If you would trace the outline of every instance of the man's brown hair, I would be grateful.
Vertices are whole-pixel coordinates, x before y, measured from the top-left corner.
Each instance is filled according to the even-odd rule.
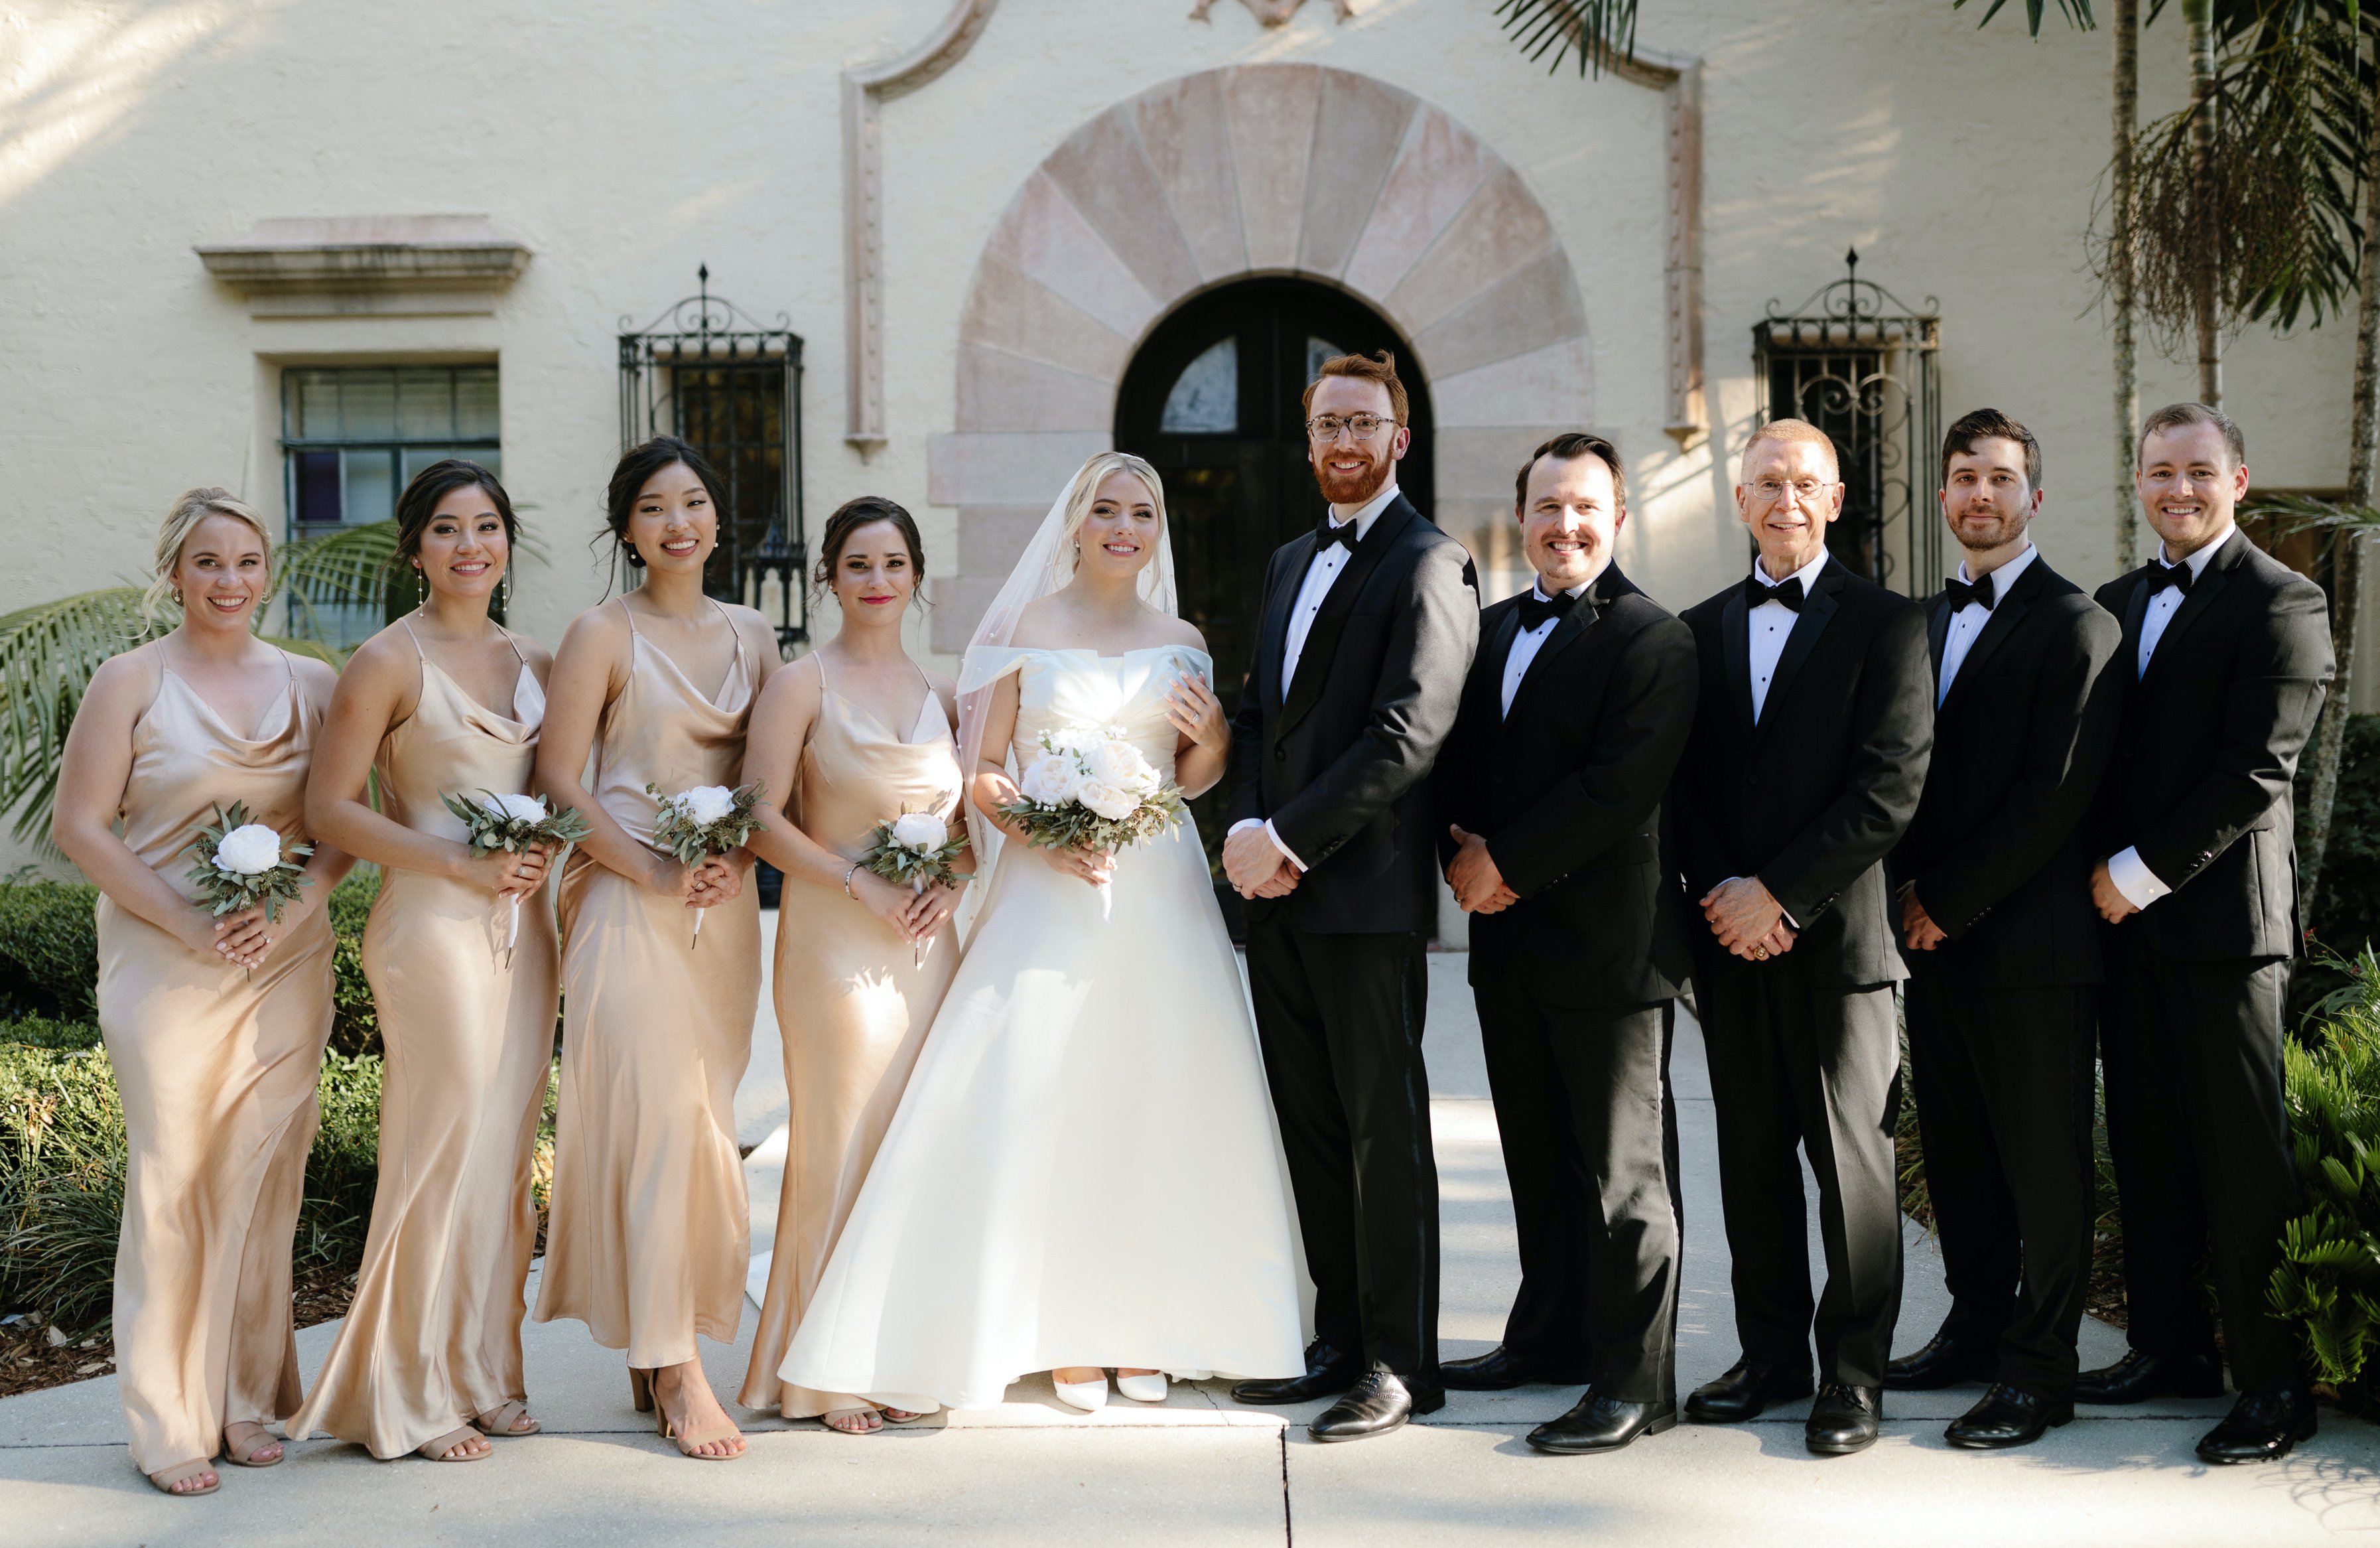
[[[1565,461],[1586,456],[1597,457],[1610,470],[1617,508],[1625,509],[1625,478],[1621,460],[1613,445],[1605,438],[1585,432],[1562,433],[1540,444],[1517,470],[1515,478],[1515,512],[1525,514],[1528,481],[1537,462],[1548,457]]]
[[[2041,486],[2042,457],[2038,441],[2027,428],[1998,409],[1986,408],[1973,410],[1956,421],[1947,433],[1942,450],[1942,485],[1947,488],[1950,461],[1955,454],[1974,454],[1977,440],[1999,437],[2021,445],[2028,487],[2037,491]]]
[[[1375,382],[1384,386],[1390,400],[1392,420],[1400,426],[1408,423],[1409,401],[1407,393],[1397,373],[1395,359],[1390,351],[1382,348],[1374,356],[1350,354],[1330,358],[1322,363],[1314,381],[1305,389],[1302,399],[1306,415],[1311,418],[1313,397],[1322,379],[1333,376],[1352,377]]]
[[[2210,424],[2218,428],[2235,469],[2245,464],[2244,434],[2238,424],[2218,409],[2193,400],[2167,405],[2145,417],[2136,446],[2136,469],[2140,464],[2149,434],[2196,424]]]
[[[1828,434],[1814,424],[1797,419],[1779,419],[1767,421],[1755,429],[1744,446],[1739,464],[1739,482],[1742,469],[1754,448],[1763,441],[1773,441],[1787,444],[1809,444],[1821,447],[1830,467],[1840,479],[1840,461],[1834,443]]]

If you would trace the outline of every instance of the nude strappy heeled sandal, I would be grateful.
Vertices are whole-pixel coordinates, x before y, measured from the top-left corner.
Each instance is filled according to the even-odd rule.
[[[480,1460],[492,1454],[491,1449],[470,1451],[457,1449],[473,1441],[482,1441],[486,1438],[475,1426],[468,1425],[424,1443],[417,1450],[417,1455],[432,1461],[455,1463]]]
[[[197,1489],[176,1489],[175,1485],[195,1477],[215,1471],[212,1461],[201,1458],[176,1465],[146,1476],[156,1489],[174,1497],[198,1497],[216,1493],[220,1486],[220,1474],[216,1481]]]
[[[710,1430],[682,1434],[676,1432],[665,1409],[658,1403],[651,1371],[631,1367],[629,1372],[632,1398],[637,1412],[653,1412],[656,1416],[658,1434],[674,1442],[683,1456],[695,1460],[734,1460],[745,1454],[741,1450],[721,1454],[707,1453],[695,1449],[718,1440],[742,1437],[742,1432],[731,1420]]]
[[[525,1438],[541,1432],[541,1423],[529,1415],[525,1400],[509,1399],[495,1408],[473,1418],[472,1424],[488,1438]],[[515,1428],[522,1418],[529,1419],[527,1428]]]
[[[272,1434],[261,1424],[255,1421],[244,1421],[254,1425],[256,1432],[243,1444],[232,1440],[228,1425],[222,1438],[223,1459],[246,1468],[265,1468],[278,1465],[286,1455],[285,1444]],[[257,1453],[269,1446],[282,1447],[281,1451],[270,1458],[257,1460]]]

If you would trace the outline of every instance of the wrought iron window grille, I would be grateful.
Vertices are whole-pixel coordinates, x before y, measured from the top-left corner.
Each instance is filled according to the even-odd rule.
[[[1917,597],[1931,593],[1942,574],[1941,526],[1929,495],[1940,435],[1938,301],[1929,295],[1922,310],[1910,307],[1879,284],[1857,277],[1858,253],[1847,250],[1845,276],[1822,286],[1790,314],[1772,298],[1766,316],[1751,330],[1761,423],[1786,417],[1803,420],[1825,431],[1835,442],[1845,494],[1842,513],[1828,532],[1828,545],[1838,558],[1871,579]]]
[[[719,542],[706,570],[704,590],[714,597],[752,606],[772,620],[783,652],[809,640],[806,530],[803,518],[801,388],[803,341],[781,312],[772,325],[763,324],[723,298],[709,295],[707,263],[698,267],[698,289],[638,329],[624,315],[618,328],[622,450],[660,433],[674,434],[697,446],[710,460],[728,487],[712,493],[721,508]],[[622,591],[635,587],[641,576],[615,558],[615,582]]]

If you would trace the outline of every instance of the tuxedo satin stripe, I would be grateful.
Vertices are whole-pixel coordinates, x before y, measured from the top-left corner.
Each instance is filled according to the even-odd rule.
[[[514,948],[503,952],[511,909],[488,890],[439,874],[388,868],[361,945],[385,1051],[379,1138],[379,1183],[354,1301],[289,1435],[324,1432],[385,1458],[401,1456],[512,1400],[526,1400],[519,1333],[537,1220],[529,1174],[552,1054],[559,965],[552,896],[544,889],[522,900]],[[479,703],[440,666],[423,657],[418,709],[383,737],[376,762],[382,813],[412,829],[457,843],[468,833],[440,798],[445,794],[528,790],[545,703],[534,674],[520,667],[509,717]]]
[[[216,1454],[227,1422],[269,1423],[294,1411],[300,1396],[291,1313],[291,1248],[308,1153],[317,1125],[317,1075],[330,1025],[332,935],[326,909],[310,912],[253,972],[200,953],[103,896],[97,906],[99,1018],[125,1113],[128,1148],[113,1319],[118,1374],[134,1464],[145,1473]],[[127,845],[177,892],[189,896],[188,848],[216,808],[237,801],[289,839],[303,836],[303,794],[320,720],[291,682],[260,738],[237,733],[178,676],[162,668],[157,693],[132,728],[132,764],[121,806]]]

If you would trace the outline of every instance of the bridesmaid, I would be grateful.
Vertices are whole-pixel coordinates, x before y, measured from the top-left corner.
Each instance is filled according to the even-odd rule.
[[[504,490],[483,466],[451,458],[422,470],[398,499],[398,560],[428,592],[419,609],[356,650],[339,681],[307,797],[312,831],[385,871],[361,947],[385,1049],[377,1194],[355,1298],[311,1393],[287,1431],[294,1440],[322,1430],[385,1459],[415,1452],[432,1460],[468,1461],[490,1454],[487,1439],[536,1433],[526,1406],[519,1328],[537,1224],[529,1172],[552,1052],[558,979],[556,932],[541,894],[547,854],[471,856],[465,825],[443,807],[442,795],[528,792],[550,655],[492,621],[488,608],[512,557],[516,523]],[[367,802],[367,778],[377,769],[381,811]],[[516,941],[504,950],[514,899],[519,900]]]
[[[649,844],[656,809],[648,783],[663,792],[736,784],[750,709],[780,659],[773,631],[758,612],[705,596],[703,568],[718,541],[717,477],[694,446],[660,436],[624,454],[608,488],[610,530],[643,585],[576,618],[558,651],[537,773],[556,803],[579,809],[592,830],[567,864],[560,886],[565,997],[564,1064],[548,1242],[536,1320],[579,1319],[601,1346],[625,1350],[638,1411],[659,1406],[659,1430],[688,1457],[726,1460],[742,1455],[746,1442],[715,1396],[698,1357],[697,1335],[732,1343],[738,1332],[748,1258],[748,1213],[732,1099],[747,1062],[759,984],[758,897],[744,888],[748,852],[686,866]],[[695,908],[710,910],[695,948]]]
[[[741,1403],[857,1434],[881,1429],[880,1411],[898,1420],[918,1417],[847,1394],[818,1393],[780,1379],[778,1369],[892,1116],[959,957],[955,939],[940,939],[959,898],[954,886],[917,893],[856,867],[875,827],[906,811],[929,811],[961,832],[953,683],[921,669],[904,650],[901,628],[925,568],[921,539],[910,513],[889,499],[867,495],[844,505],[827,521],[815,581],[840,603],[843,625],[832,640],[780,674],[756,707],[742,777],[786,798],[762,806],[766,824],[750,847],[786,873],[771,981],[793,1113],[769,1281]]]
[[[214,920],[194,905],[187,850],[221,807],[237,801],[290,844],[305,837],[303,795],[314,745],[336,678],[327,664],[284,652],[254,637],[254,619],[271,589],[271,539],[259,515],[224,490],[202,487],[181,495],[160,528],[148,609],[170,598],[184,615],[169,634],[103,663],[79,708],[60,764],[53,837],[98,888],[99,1018],[126,1115],[129,1152],[115,1277],[114,1329],[132,1459],[159,1490],[183,1496],[216,1491],[215,1456],[249,1468],[277,1464],[284,1449],[263,1428],[298,1406],[298,1378],[291,1313],[292,1242],[317,1115],[318,1072],[333,1014],[327,895],[353,862],[331,844],[316,844],[300,895],[273,923],[258,908]]]

